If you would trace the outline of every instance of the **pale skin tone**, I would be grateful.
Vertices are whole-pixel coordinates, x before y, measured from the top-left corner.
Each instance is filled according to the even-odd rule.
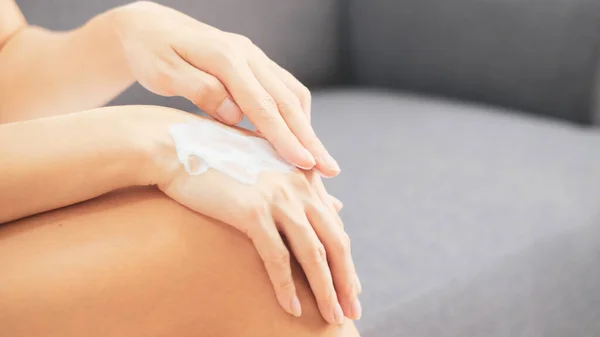
[[[291,315],[300,316],[302,312],[290,266],[290,254],[296,257],[306,275],[323,318],[331,324],[342,324],[345,318],[360,318],[360,285],[350,254],[349,241],[337,212],[342,205],[327,194],[315,170],[328,177],[339,173],[338,165],[330,165],[326,152],[309,125],[310,98],[301,84],[269,59],[246,39],[203,24],[169,8],[150,3],[136,3],[101,14],[79,29],[61,34],[28,26],[13,0],[0,0],[0,91],[3,95],[0,107],[0,122],[16,122],[0,125],[0,156],[8,165],[0,165],[0,205],[5,205],[0,217],[0,223],[77,203],[127,186],[156,185],[167,196],[191,209],[223,222],[243,233],[251,240],[263,261],[280,306]],[[167,129],[169,125],[199,117],[166,108],[134,106],[83,110],[101,106],[136,80],[156,94],[185,96],[222,123],[235,124],[245,113],[284,158],[300,167],[316,169],[288,174],[264,174],[256,185],[247,187],[217,172],[191,178],[180,168]],[[236,118],[223,118],[223,105]],[[310,158],[302,158],[303,149],[309,149]],[[232,213],[222,209],[224,204],[237,211]],[[59,117],[56,112],[72,112]],[[186,186],[195,186],[191,194]],[[285,246],[282,234],[290,245]]]
[[[67,32],[53,32],[29,26],[13,0],[0,0],[0,74],[0,90],[3,94],[0,110],[0,122],[7,122],[25,116],[29,118],[45,116],[59,110],[64,113],[94,108],[109,101],[135,81],[158,95],[185,97],[212,116],[226,124],[237,124],[245,114],[287,161],[305,169],[316,168],[325,176],[332,177],[340,172],[339,166],[328,153],[310,125],[310,92],[291,74],[271,60],[246,37],[217,29],[167,7],[148,2],[138,2],[111,10],[97,16],[80,28]]]

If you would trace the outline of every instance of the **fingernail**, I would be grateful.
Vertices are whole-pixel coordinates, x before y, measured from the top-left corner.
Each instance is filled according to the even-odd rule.
[[[343,324],[344,320],[344,315],[341,307],[339,303],[336,302],[336,304],[334,310],[334,319],[337,324]]]
[[[330,177],[326,175],[316,168],[314,170],[318,173],[320,177],[325,179],[330,178]]]
[[[291,301],[290,306],[291,314],[297,317],[300,317],[301,315],[301,306],[298,297],[295,295],[294,295]]]
[[[341,170],[338,164],[334,158],[330,155],[327,152],[326,154],[320,157],[321,161],[323,164],[325,166],[334,171],[338,172],[342,171]]]
[[[362,314],[362,308],[359,300],[357,299],[355,299],[352,305],[352,311],[354,319],[356,320],[360,319],[360,318]]]
[[[307,170],[312,169],[316,164],[316,162],[313,156],[308,150],[304,149],[302,151],[302,159],[306,162],[310,163],[310,167],[306,167],[302,165],[296,164],[296,166],[302,169]]]
[[[237,105],[230,98],[226,98],[219,107],[216,111],[216,113],[221,119],[227,123],[232,124],[236,124],[240,122],[243,117],[243,114]]]

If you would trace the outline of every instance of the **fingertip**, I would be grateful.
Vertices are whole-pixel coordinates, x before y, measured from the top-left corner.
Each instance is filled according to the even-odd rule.
[[[317,162],[317,163],[314,168],[315,168],[316,172],[323,178],[327,179],[329,178],[333,178],[339,175],[340,172],[332,171],[332,170]]]
[[[302,313],[301,306],[300,302],[297,296],[298,295],[294,295],[291,300],[290,304],[290,308],[289,313],[296,317],[300,317]]]
[[[335,323],[340,325],[344,323],[344,314],[341,307],[339,303],[336,303],[334,309],[333,317]]]
[[[357,320],[361,318],[362,314],[362,307],[360,302],[358,298],[354,300],[352,306],[352,315],[353,315],[352,319]]]
[[[317,158],[317,165],[321,173],[328,177],[334,177],[338,175],[341,171],[339,165],[335,159],[329,154],[325,152],[325,154]]]
[[[305,170],[309,170],[315,167],[316,163],[316,162],[314,158],[310,152],[304,148],[302,148],[297,159],[293,161],[294,165],[301,169]]]
[[[219,120],[227,124],[231,125],[235,125],[239,123],[243,118],[243,113],[237,104],[233,102],[230,98],[226,98],[215,112]]]

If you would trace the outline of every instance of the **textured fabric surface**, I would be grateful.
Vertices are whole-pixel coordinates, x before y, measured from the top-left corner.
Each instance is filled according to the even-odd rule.
[[[161,0],[156,2],[164,4],[179,10],[201,21],[215,26],[221,29],[238,33],[248,36],[274,60],[287,69],[308,85],[322,85],[334,80],[336,71],[338,20],[338,0],[248,0]],[[16,0],[30,23],[52,29],[66,30],[79,26],[95,15],[119,5],[132,2],[123,0]],[[118,99],[115,104],[158,104],[188,109],[192,106],[182,99],[170,99],[157,97],[147,92],[141,87],[136,85]]]
[[[393,87],[483,102],[526,111],[565,118],[579,122],[590,122],[593,115],[595,77],[597,68],[600,37],[600,0],[457,0],[453,1],[439,0],[349,0],[349,18],[345,25],[350,31],[352,66],[356,81],[362,84]]]
[[[363,91],[330,91],[314,94],[313,122],[318,133],[343,168],[339,178],[325,181],[329,190],[346,204],[342,215],[353,242],[353,250],[363,284],[364,316],[358,323],[363,336],[457,337],[474,336],[499,337],[583,337],[600,335],[600,199],[600,131],[548,120],[529,118],[504,110],[429,99],[415,96]]]

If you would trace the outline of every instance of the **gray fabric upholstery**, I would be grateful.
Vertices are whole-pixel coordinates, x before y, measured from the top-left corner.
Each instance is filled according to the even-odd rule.
[[[336,70],[338,22],[339,5],[338,0],[256,0],[250,1],[228,0],[168,0],[156,2],[168,5],[202,21],[224,30],[240,33],[249,37],[273,59],[290,71],[308,85],[323,85],[335,80]],[[90,18],[106,10],[133,1],[119,0],[16,0],[30,23],[48,28],[62,30],[71,29],[84,23]],[[147,92],[137,84],[113,103],[118,104],[154,104],[167,105],[188,110],[192,106],[182,99],[170,99],[158,97]]]
[[[378,336],[445,337],[484,336],[489,337],[600,336],[600,228],[600,132],[555,121],[524,117],[508,111],[400,94],[355,91],[328,91],[314,95],[313,120],[316,130],[342,167],[342,175],[326,182],[329,191],[346,203],[342,215],[353,242],[353,252],[363,284],[364,317],[358,324],[364,337]]]
[[[393,87],[489,103],[530,112],[565,118],[579,122],[592,121],[594,100],[594,88],[600,38],[600,0],[501,0],[497,1],[479,0],[402,0],[349,0],[349,17],[345,27],[350,30],[350,52],[355,81],[360,84]]]

